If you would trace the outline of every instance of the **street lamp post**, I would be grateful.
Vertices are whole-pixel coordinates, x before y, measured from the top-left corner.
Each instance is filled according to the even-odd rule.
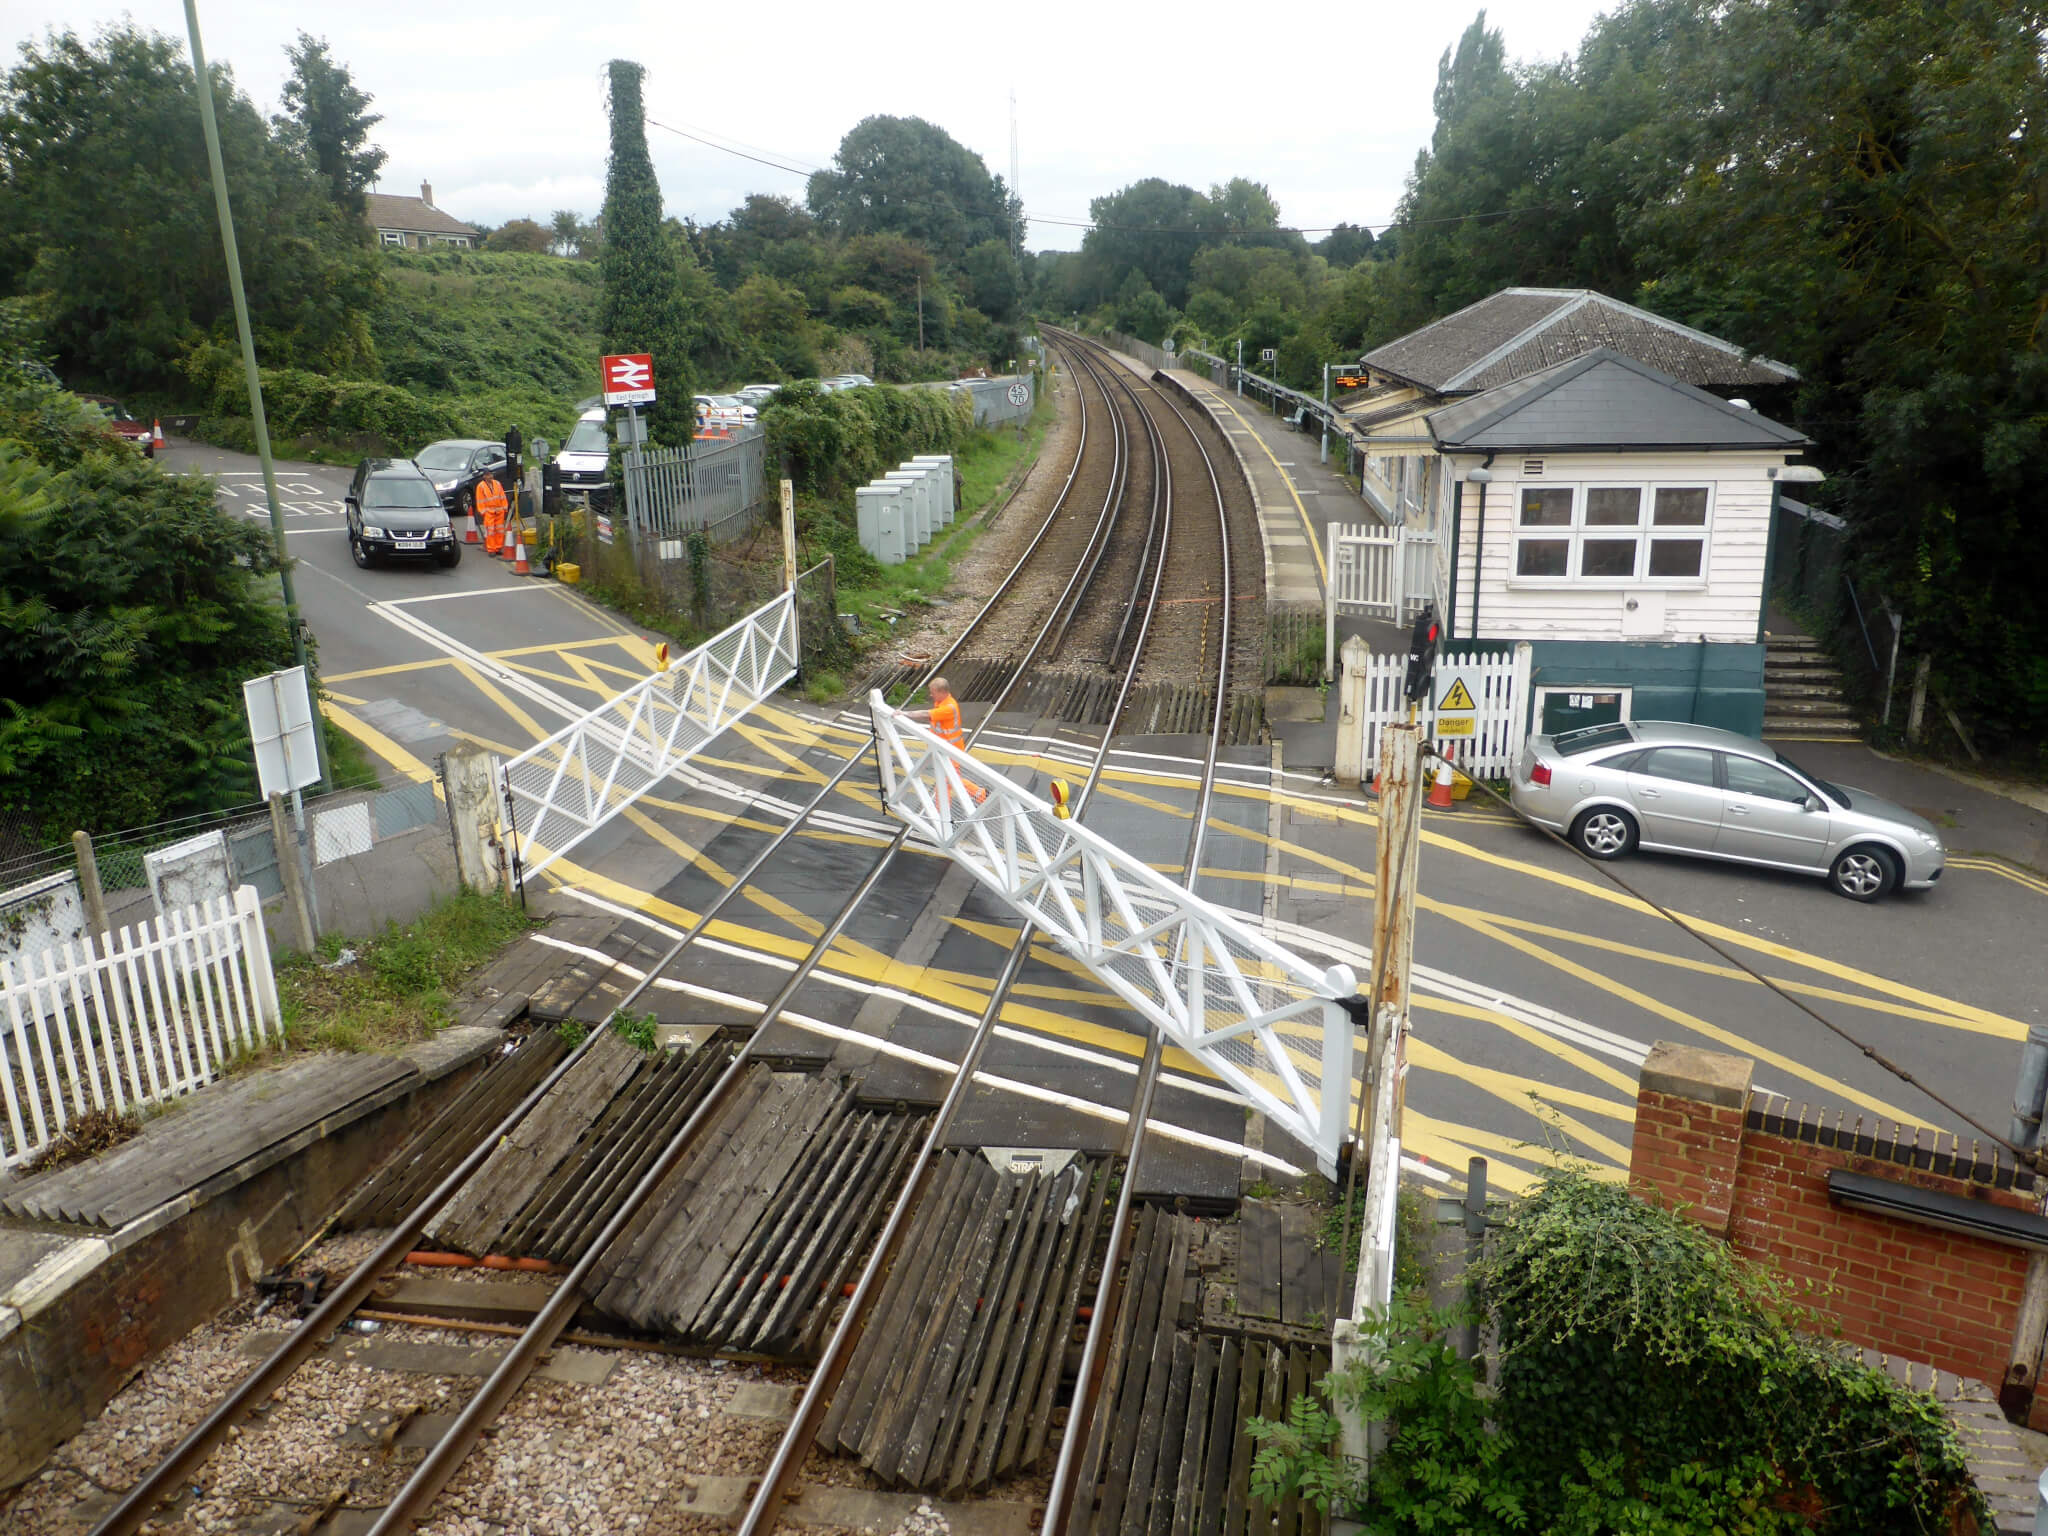
[[[209,77],[194,0],[184,2],[203,129],[251,410],[253,426],[296,665],[306,667],[310,684],[314,676],[305,645],[304,630],[292,578],[250,320],[237,247]],[[331,785],[323,725],[314,732],[323,792]]]

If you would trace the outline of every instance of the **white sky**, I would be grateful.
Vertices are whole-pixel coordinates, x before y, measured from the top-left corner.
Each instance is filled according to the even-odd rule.
[[[588,218],[602,203],[607,138],[601,86],[605,61],[624,56],[646,65],[648,117],[808,167],[826,165],[845,131],[872,113],[925,117],[982,155],[993,173],[1009,176],[1009,91],[1016,91],[1020,188],[1030,214],[1084,220],[1090,198],[1152,175],[1202,188],[1238,174],[1268,184],[1290,226],[1386,222],[1431,128],[1436,63],[1479,7],[1371,0],[1339,37],[1344,11],[1197,0],[1175,6],[1092,3],[863,5],[796,0],[773,4],[684,7],[681,21],[655,0],[522,7],[456,0],[354,0],[342,5],[285,4],[280,0],[199,0],[204,45],[266,112],[276,111],[287,46],[302,28],[324,38],[385,116],[374,137],[390,153],[379,190],[410,195],[429,180],[438,207],[484,224],[571,207]],[[802,197],[804,179],[649,127],[667,212],[710,223],[755,191]],[[184,39],[183,8],[170,0],[74,0],[59,12],[36,0],[0,0],[0,51],[11,68],[21,44],[56,26],[90,33],[123,17]],[[1486,8],[1514,59],[1552,58],[1571,52],[1602,5],[1595,0],[1493,0]],[[1082,230],[1041,223],[1028,232],[1031,249],[1078,247]],[[1191,85],[1219,60],[1234,67],[1230,80]]]

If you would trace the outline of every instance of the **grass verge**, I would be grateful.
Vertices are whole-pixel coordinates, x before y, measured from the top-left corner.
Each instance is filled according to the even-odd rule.
[[[323,939],[320,956],[282,956],[276,971],[287,1049],[391,1050],[429,1037],[453,1021],[452,998],[466,975],[534,924],[514,899],[465,892],[441,902],[409,925],[390,924],[382,935],[351,945],[355,957],[345,965],[334,965],[344,946],[338,935]]]

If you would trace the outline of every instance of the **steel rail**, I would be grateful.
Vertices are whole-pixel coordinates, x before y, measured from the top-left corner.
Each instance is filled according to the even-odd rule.
[[[1126,1125],[1122,1176],[1077,1374],[1077,1382],[1047,1498],[1041,1536],[1066,1536],[1076,1500],[1093,1485],[1106,1445],[1107,1418],[1098,1419],[1106,1365],[1106,1346],[1122,1304],[1125,1289],[1117,1282],[1130,1227],[1140,1166],[1163,1058],[1163,1038],[1155,1031],[1150,1039]],[[1229,520],[1214,462],[1188,418],[1171,398],[1159,393],[1196,448],[1207,471],[1216,506],[1222,550],[1222,609],[1216,689],[1207,752],[1184,860],[1188,888],[1193,891],[1206,838],[1231,666],[1230,648],[1233,604]],[[1161,547],[1160,568],[1165,566],[1165,547]]]
[[[133,1536],[154,1509],[195,1471],[250,1410],[282,1387],[417,1243],[430,1221],[594,1043],[601,1031],[639,1000],[690,943],[696,939],[774,854],[781,850],[868,754],[865,747],[852,754],[797,813],[714,898],[680,939],[636,983],[617,1007],[471,1151],[276,1349],[245,1376],[165,1457],[131,1487],[92,1531],[90,1536]],[[1072,464],[1049,512],[1015,564],[960,635],[924,675],[927,682],[960,651],[1019,578],[1054,527],[1078,476],[1088,447],[1090,424],[1086,393],[1077,391],[1080,408],[1079,436]]]
[[[701,1130],[722,1109],[745,1075],[769,1026],[780,1017],[887,872],[910,833],[907,825],[895,834],[754,1023],[753,1032],[704,1099],[676,1131],[540,1311],[372,1526],[370,1536],[386,1536],[409,1529],[423,1518],[489,1426],[504,1409],[582,1304],[584,1282],[648,1199],[690,1150]],[[990,717],[1026,673],[1053,621],[1049,614],[989,713]],[[706,923],[704,913],[662,961],[663,967]],[[1096,532],[1115,515],[1114,497],[1106,497]],[[1113,451],[1122,452],[1124,435],[1120,429],[1112,436]],[[725,899],[744,885],[737,879],[720,894]],[[643,978],[642,989],[661,973],[656,966]],[[965,641],[965,635],[941,657],[941,665]],[[866,754],[860,753],[841,769],[840,778]],[[777,842],[785,841],[797,823],[778,833]],[[1122,483],[1113,471],[1112,490]],[[1081,574],[1077,566],[1067,591]]]
[[[877,1295],[923,1194],[955,1116],[977,1074],[1008,993],[1022,969],[1038,929],[1026,921],[1011,948],[953,1078],[850,1298],[762,1477],[759,1488],[739,1526],[737,1536],[764,1536],[778,1521],[792,1482],[815,1442],[815,1436],[864,1330],[867,1310]],[[1139,642],[1121,679],[1118,694],[1087,777],[1072,801],[1074,817],[1082,818],[1105,768],[1116,726],[1126,708],[1138,674],[1144,634],[1149,629],[1165,567],[1163,558],[1156,569]],[[1124,385],[1133,407],[1145,424],[1157,468],[1154,478],[1155,511],[1171,528],[1171,469],[1156,425],[1137,398],[1135,388]]]

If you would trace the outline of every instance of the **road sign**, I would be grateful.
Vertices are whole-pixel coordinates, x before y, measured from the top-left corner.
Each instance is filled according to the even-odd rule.
[[[263,795],[286,794],[319,781],[320,775],[314,720],[304,666],[296,666],[244,681],[245,706]]]
[[[656,398],[652,362],[649,354],[604,355],[602,362],[603,398],[606,406],[652,403]]]
[[[1006,391],[1007,400],[1012,406],[1021,407],[1028,405],[1030,401],[1030,391],[1028,385],[1020,381],[1011,384]]]

